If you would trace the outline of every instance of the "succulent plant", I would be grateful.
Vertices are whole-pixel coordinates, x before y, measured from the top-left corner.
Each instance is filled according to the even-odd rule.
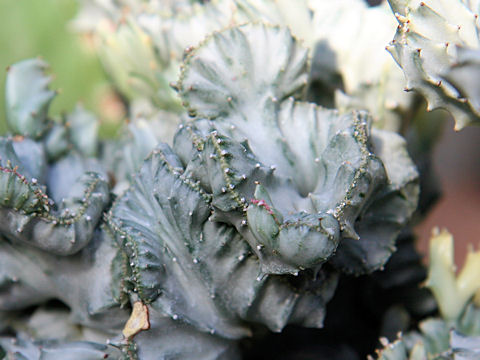
[[[13,135],[0,140],[0,315],[17,333],[19,339],[1,338],[0,346],[8,354],[30,359],[168,358],[229,359],[239,358],[238,341],[255,333],[261,327],[280,332],[287,324],[321,328],[325,315],[325,306],[334,294],[339,274],[366,274],[382,268],[395,249],[395,240],[417,206],[418,174],[406,151],[404,140],[398,134],[371,128],[372,118],[363,110],[341,113],[302,101],[308,80],[308,53],[286,28],[260,24],[245,24],[214,33],[187,54],[176,86],[187,113],[170,147],[150,131],[155,124],[136,119],[129,125],[132,137],[103,143],[96,140],[96,119],[80,108],[56,122],[48,117],[48,106],[54,95],[48,88],[49,78],[44,74],[45,64],[39,60],[28,60],[10,67],[7,83],[8,122]],[[24,318],[15,312],[54,299],[68,306],[59,313],[49,308],[38,314],[57,321],[62,330],[40,331],[32,316]],[[85,330],[69,331],[74,324]],[[143,162],[151,147],[155,148]]]
[[[307,72],[306,54],[285,29],[260,25],[247,25],[215,33],[189,54],[177,86],[189,113],[193,118],[181,126],[175,137],[173,149],[165,145],[159,146],[146,161],[129,190],[116,200],[108,216],[108,223],[129,258],[132,275],[131,285],[142,303],[149,304],[150,330],[134,336],[141,357],[154,349],[152,334],[163,331],[163,322],[180,320],[189,325],[182,331],[206,333],[203,342],[222,353],[232,345],[218,338],[237,339],[251,332],[245,322],[260,321],[276,332],[290,322],[320,327],[325,313],[320,305],[332,296],[336,275],[320,268],[332,256],[332,263],[343,271],[360,273],[372,271],[382,266],[393,250],[394,240],[407,214],[414,210],[416,202],[416,173],[397,134],[378,132],[369,145],[368,117],[360,112],[343,115],[288,98],[302,89]],[[356,218],[360,212],[382,226],[382,236],[377,238],[365,229],[356,241],[354,227],[362,229]],[[268,63],[263,55],[249,50],[260,40],[265,53],[280,48],[279,44],[289,44],[282,52],[277,50],[274,63]],[[412,170],[408,178],[386,180],[396,161]],[[387,198],[392,199],[399,214],[384,220],[374,217],[380,210],[383,217],[389,210],[382,205]],[[278,277],[283,274],[297,275],[309,268],[316,271],[321,282],[314,281],[304,271],[298,278]],[[320,192],[330,188],[344,189],[332,198]],[[305,144],[288,137],[295,128],[297,137],[304,132]],[[323,143],[309,135],[315,129],[323,134]],[[337,146],[352,152],[339,160]],[[379,155],[390,150],[390,156],[377,157],[368,150],[374,146]],[[216,274],[219,263],[227,266],[222,275]],[[198,302],[205,304],[201,312],[192,311]],[[258,79],[248,77],[250,73],[263,74]],[[370,246],[378,248],[376,252],[362,250]],[[281,304],[274,299],[283,293]]]
[[[369,7],[364,0],[316,1],[230,0],[219,0],[204,2],[165,2],[147,1],[139,5],[136,1],[110,2],[91,1],[82,0],[80,13],[75,22],[77,30],[91,32],[96,40],[99,57],[121,93],[131,100],[129,116],[135,124],[138,117],[145,126],[150,122],[161,123],[155,129],[157,140],[170,143],[179,120],[180,100],[170,85],[177,77],[184,50],[190,46],[195,46],[210,31],[223,29],[228,25],[259,21],[280,26],[287,26],[309,51],[310,63],[307,92],[303,99],[345,112],[361,109],[370,111],[374,127],[398,132],[408,139],[409,151],[420,171],[422,194],[419,214],[423,214],[438,196],[439,192],[430,163],[430,154],[440,129],[437,122],[446,116],[437,113],[434,118],[424,115],[425,108],[416,95],[403,90],[405,81],[402,73],[384,47],[395,31],[395,21],[386,2],[376,7]]]
[[[454,270],[452,236],[442,231],[432,237],[428,277],[415,250],[412,227],[437,195],[428,157],[439,132],[437,113],[426,115],[422,97],[402,91],[414,89],[425,95],[430,109],[443,106],[456,117],[456,129],[478,121],[477,87],[477,1],[443,0],[388,0],[400,25],[389,50],[406,75],[406,82],[384,47],[397,26],[386,2],[370,8],[364,0],[256,0],[166,1],[148,0],[80,0],[81,12],[73,25],[82,31],[92,31],[101,61],[128,108],[130,118],[117,139],[98,140],[98,119],[79,105],[72,113],[53,119],[48,108],[55,97],[45,63],[39,59],[26,60],[8,68],[6,103],[9,135],[0,137],[0,359],[206,359],[359,359],[372,352],[380,333],[385,336],[375,357],[386,360],[445,359],[480,359],[479,252],[471,252],[458,276]],[[423,280],[429,289],[417,287]]]
[[[68,322],[94,329],[105,339],[116,333],[115,329],[121,329],[128,315],[114,295],[113,288],[115,272],[111,270],[119,255],[112,238],[100,228],[104,210],[110,202],[110,186],[102,165],[95,157],[98,146],[96,135],[97,124],[95,117],[79,107],[58,122],[48,117],[48,107],[55,94],[47,88],[51,78],[45,74],[46,64],[37,58],[12,65],[8,70],[6,98],[7,119],[12,135],[0,139],[0,189],[1,194],[0,221],[0,312],[10,315],[9,326],[23,329],[22,321],[15,318],[15,311],[42,304],[51,299],[59,300],[69,307]],[[37,359],[41,357],[64,358],[68,355],[77,359],[100,358],[111,351],[104,346],[81,343],[63,346],[59,342],[64,334],[54,334],[44,331],[44,338],[32,343],[27,337],[20,337],[18,343],[7,339],[1,339],[3,348],[27,359]],[[54,342],[49,336],[59,336]]]
[[[182,109],[175,93],[170,87],[170,82],[177,79],[179,65],[185,48],[198,42],[210,32],[227,26],[231,20],[231,1],[217,0],[205,3],[185,1],[149,1],[145,2],[131,1],[103,1],[89,0],[81,2],[83,8],[73,24],[81,32],[93,32],[100,58],[106,69],[122,94],[132,100],[145,98],[152,102],[156,108],[178,112]]]
[[[470,251],[461,271],[456,276],[453,258],[453,237],[445,230],[441,231],[435,230],[430,242],[430,255],[429,274],[425,285],[433,292],[439,306],[440,317],[426,319],[419,324],[419,331],[412,331],[402,335],[395,341],[390,343],[385,339],[381,341],[385,347],[377,352],[378,359],[387,360],[445,359],[477,359],[480,355],[479,345],[480,341],[480,311],[473,298],[480,288],[480,282],[478,278],[480,251]]]
[[[308,99],[325,106],[346,109],[365,109],[370,111],[374,119],[375,126],[392,131],[400,131],[410,109],[414,104],[414,96],[403,91],[404,76],[384,48],[395,31],[395,22],[386,3],[376,7],[369,7],[364,0],[320,1],[306,1],[240,0],[188,1],[169,2],[147,1],[140,4],[134,1],[114,1],[81,0],[81,11],[74,24],[79,31],[93,33],[101,60],[120,91],[130,99],[148,98],[156,108],[177,112],[181,109],[178,99],[168,84],[176,80],[183,53],[187,47],[197,45],[209,32],[221,30],[228,26],[259,21],[286,27],[311,50],[312,66],[309,76],[310,91]]]
[[[471,123],[479,122],[479,102],[478,95],[479,91],[475,79],[478,72],[478,50],[479,46],[477,18],[478,6],[477,2],[452,0],[444,1],[388,0],[399,23],[397,32],[388,49],[405,73],[407,80],[407,90],[414,89],[420,92],[427,98],[429,109],[443,108],[452,113],[456,122],[455,129],[459,130]]]
[[[280,26],[287,26],[309,51],[310,70],[307,77],[308,85],[302,98],[329,108],[337,108],[343,112],[361,109],[371,112],[374,127],[398,132],[407,137],[409,150],[420,172],[421,196],[418,214],[422,215],[437,198],[440,191],[431,167],[430,154],[440,129],[437,122],[446,116],[437,113],[435,119],[424,115],[425,107],[415,94],[404,92],[404,76],[384,47],[395,31],[395,21],[386,2],[376,7],[369,7],[364,0],[314,1],[232,0],[164,2],[147,1],[140,4],[134,1],[109,2],[93,0],[82,0],[80,13],[74,24],[79,31],[92,33],[104,66],[125,98],[130,99],[129,116],[133,124],[142,123],[143,128],[150,127],[156,134],[156,140],[170,143],[176,127],[180,122],[181,101],[173,89],[184,50],[197,45],[208,32],[221,30],[228,26],[259,21]],[[145,154],[153,149],[148,140],[143,146]],[[126,183],[121,182],[116,191],[125,188]],[[149,126],[149,121],[160,125]]]
[[[293,225],[297,222],[303,223],[312,230],[316,227],[324,233],[332,253],[340,242],[336,258],[361,256],[355,261],[349,261],[350,266],[357,263],[358,269],[351,271],[372,270],[381,266],[383,254],[391,252],[385,245],[380,252],[370,251],[362,254],[362,241],[349,241],[363,236],[356,233],[363,230],[361,223],[355,223],[358,216],[367,221],[378,210],[375,196],[413,199],[417,188],[415,184],[416,172],[405,153],[403,141],[396,134],[374,130],[370,133],[368,115],[360,112],[341,115],[314,105],[296,101],[288,97],[299,93],[306,80],[306,54],[289,35],[279,28],[253,27],[243,32],[235,29],[215,35],[187,57],[178,87],[190,114],[195,115],[196,120],[180,129],[173,146],[183,152],[187,170],[201,182],[210,179],[206,185],[214,194],[214,206],[225,213],[234,209],[242,211],[247,207],[247,218],[217,214],[220,218],[233,224],[241,231],[243,220],[248,220],[247,228],[253,233],[247,236],[253,249],[266,247],[265,254],[274,250],[281,255],[282,251],[272,240],[277,237],[280,243],[299,230],[307,230]],[[275,64],[265,64],[266,57],[259,52],[249,51],[254,41],[262,41],[262,49],[277,50]],[[196,169],[200,163],[216,161],[216,171],[205,174]],[[243,76],[235,76],[217,86],[212,77],[235,71]],[[189,134],[198,143],[191,153],[185,153],[184,137]],[[400,163],[411,170],[400,178],[392,167]],[[265,78],[252,79],[242,64],[252,64],[254,74],[264,74]],[[240,42],[234,54],[226,56],[225,44]],[[389,231],[399,230],[390,219],[385,224],[382,240]],[[258,232],[255,227],[263,228],[269,221],[272,233]],[[315,225],[315,220],[310,217],[314,213],[322,214],[322,222]],[[276,41],[290,44],[286,49],[275,48]],[[408,200],[401,205],[412,210],[415,202]],[[236,163],[236,152],[244,153],[243,160]],[[324,194],[333,188],[338,190],[335,195]],[[375,242],[375,234],[368,234],[369,242]],[[325,134],[323,138],[311,136],[316,132]],[[259,214],[265,223],[257,224]],[[255,199],[251,207],[247,199]],[[302,267],[310,267],[308,260]],[[300,270],[291,268],[288,272]],[[265,146],[269,151],[261,151]],[[354,248],[349,249],[346,242]],[[262,258],[261,251],[256,252]]]
[[[418,214],[423,215],[439,196],[440,191],[431,165],[430,154],[442,127],[437,123],[446,118],[444,113],[425,115],[425,107],[417,94],[404,92],[404,75],[384,47],[395,32],[396,23],[386,2],[370,8],[364,0],[316,1],[231,0],[166,2],[146,1],[140,4],[135,1],[110,2],[94,0],[82,0],[80,13],[75,21],[77,30],[91,32],[96,40],[99,56],[121,93],[130,100],[129,116],[135,124],[138,117],[145,126],[152,121],[160,125],[150,126],[157,134],[156,139],[170,144],[179,121],[180,100],[170,86],[177,77],[184,50],[197,44],[209,31],[220,30],[228,25],[259,21],[280,26],[287,26],[309,51],[310,70],[308,74],[306,93],[303,99],[330,108],[336,108],[343,112],[361,109],[370,111],[374,127],[398,132],[407,138],[408,150],[420,172],[421,196]]]

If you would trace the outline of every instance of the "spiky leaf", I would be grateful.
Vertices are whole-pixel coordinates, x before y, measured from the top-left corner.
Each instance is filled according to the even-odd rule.
[[[478,122],[480,118],[480,102],[478,85],[471,81],[473,73],[478,72],[478,62],[476,52],[479,48],[479,44],[476,9],[468,2],[456,0],[434,1],[398,0],[388,0],[400,24],[394,39],[388,49],[405,73],[407,80],[407,89],[414,89],[419,91],[426,97],[429,104],[429,109],[443,108],[452,113],[456,122],[455,129],[459,130],[469,124]]]

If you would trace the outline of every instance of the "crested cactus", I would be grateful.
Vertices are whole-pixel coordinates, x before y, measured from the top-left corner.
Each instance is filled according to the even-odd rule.
[[[81,0],[81,13],[75,22],[76,29],[93,31],[101,61],[128,107],[131,119],[116,139],[102,140],[97,137],[98,120],[81,106],[57,119],[49,116],[49,106],[57,94],[51,88],[46,64],[37,58],[9,66],[6,87],[6,118],[10,134],[0,138],[0,358],[29,359],[206,359],[279,358],[282,347],[265,357],[254,352],[276,336],[297,336],[296,349],[288,349],[282,358],[295,359],[310,353],[315,358],[360,358],[371,352],[379,334],[390,336],[400,329],[405,335],[376,353],[383,360],[479,357],[478,254],[472,252],[458,277],[453,270],[451,237],[443,232],[432,241],[430,269],[426,283],[436,299],[441,318],[423,319],[436,308],[429,290],[416,288],[427,276],[413,247],[412,214],[426,211],[418,189],[424,171],[415,167],[433,146],[432,134],[424,132],[417,121],[425,116],[418,96],[403,91],[401,72],[383,46],[396,28],[386,2],[373,8],[361,0],[324,1],[246,0],[181,1]],[[449,104],[460,125],[475,121],[475,88],[470,82],[459,85],[466,69],[475,69],[475,44],[466,40],[473,28],[467,4],[449,13],[440,7],[447,2],[389,1],[401,24],[391,51],[407,73],[407,87],[425,88],[431,106]],[[432,65],[431,51],[444,34],[453,37],[446,58]],[[431,29],[442,29],[451,16],[472,26],[433,34]],[[404,64],[419,37],[428,49],[413,52],[419,62]],[[435,88],[433,102],[429,85],[434,77],[443,79]],[[297,350],[313,338],[319,341],[312,348]],[[342,350],[331,354],[332,341]],[[419,320],[419,331],[408,331]]]
[[[2,234],[14,242],[24,242],[60,255],[69,255],[77,252],[88,244],[107,204],[110,196],[107,181],[100,164],[94,158],[86,157],[95,154],[96,136],[93,117],[79,107],[60,124],[48,118],[48,106],[54,93],[46,88],[50,80],[43,72],[45,65],[41,60],[27,60],[9,68],[6,93],[7,117],[14,137],[1,139],[0,162],[2,218],[0,225]],[[26,90],[25,83],[40,84]]]
[[[55,319],[64,330],[76,323],[86,331],[39,331],[33,320],[5,319],[19,333],[17,342],[2,337],[0,345],[7,354],[18,353],[28,359],[69,357],[76,359],[111,357],[148,359],[161,358],[235,359],[239,357],[238,341],[255,333],[259,323],[276,333],[289,324],[321,328],[327,302],[333,297],[339,274],[367,274],[382,267],[395,249],[395,239],[416,208],[418,189],[416,169],[406,152],[404,140],[394,133],[371,129],[371,117],[363,111],[341,113],[302,101],[308,78],[308,53],[286,28],[260,24],[246,24],[214,33],[187,54],[176,87],[189,117],[185,117],[170,145],[158,143],[158,137],[149,130],[154,125],[137,118],[130,126],[131,135],[117,145],[96,140],[96,120],[81,108],[57,122],[48,117],[48,106],[54,93],[48,89],[48,77],[44,75],[45,63],[33,59],[10,67],[7,100],[9,122],[13,136],[0,139],[1,189],[0,314],[42,304],[51,299],[61,300],[69,309],[61,315],[47,311],[44,319]],[[25,78],[38,86],[26,90],[21,86]],[[115,160],[109,159],[109,150],[116,150]],[[112,195],[114,181],[121,187]],[[155,150],[142,162],[152,146]],[[110,338],[110,345],[100,344]]]
[[[6,94],[7,118],[13,136],[1,138],[0,163],[1,193],[0,250],[0,312],[13,312],[54,299],[62,301],[70,310],[68,322],[88,327],[100,332],[103,341],[120,329],[128,315],[125,310],[120,308],[120,300],[115,297],[116,276],[115,263],[122,259],[111,237],[99,229],[105,207],[110,203],[110,188],[107,176],[101,164],[95,157],[98,145],[96,137],[97,126],[95,117],[79,107],[59,121],[52,120],[48,115],[48,107],[55,93],[48,89],[50,78],[45,74],[46,63],[34,58],[14,65],[8,69],[7,90]],[[45,337],[33,343],[26,337],[19,339],[18,343],[5,339],[1,340],[3,348],[30,359],[37,359],[44,356],[60,358],[68,354],[77,359],[100,358],[116,349],[82,342],[65,346],[49,338],[55,334],[44,333]],[[10,326],[23,328],[22,321],[12,321]],[[97,281],[91,281],[92,275],[96,277]]]
[[[399,23],[398,30],[388,49],[405,73],[407,80],[406,90],[414,89],[419,91],[427,98],[429,109],[443,108],[449,111],[455,117],[455,129],[459,130],[471,123],[477,123],[480,117],[478,89],[475,79],[478,72],[478,50],[479,46],[477,18],[478,6],[476,2],[452,0],[448,1],[406,1],[388,0]]]
[[[341,114],[310,104],[295,101],[305,83],[306,73],[306,55],[289,33],[279,27],[245,26],[215,34],[187,56],[178,87],[183,100],[194,119],[178,132],[174,142],[189,173],[212,191],[216,218],[232,224],[244,235],[259,257],[265,261],[266,272],[291,273],[321,263],[338,251],[333,261],[338,266],[352,272],[370,271],[381,267],[393,250],[393,243],[403,218],[416,207],[416,170],[406,154],[403,141],[395,134],[370,129],[370,119],[364,112]],[[266,65],[263,53],[250,50],[258,40],[262,43],[261,50],[276,52],[275,63]],[[368,231],[361,221],[382,223],[382,237]],[[213,77],[234,72],[238,74],[217,85]],[[187,154],[185,150],[185,137],[190,137],[195,146]],[[227,53],[225,45],[238,42],[236,53]],[[325,248],[309,248],[309,243],[325,242]],[[393,213],[383,206],[384,202],[396,203]],[[205,172],[203,164],[215,166],[214,171]],[[277,48],[277,41],[289,44],[287,48]],[[262,74],[262,78],[251,79],[250,73]],[[401,177],[395,166],[404,167]],[[253,70],[247,71],[244,64],[251,64]]]
[[[170,143],[179,120],[180,100],[168,85],[176,80],[184,49],[195,45],[210,31],[248,22],[265,22],[272,25],[287,26],[309,51],[310,70],[307,77],[304,99],[329,108],[337,108],[343,112],[361,109],[371,113],[373,127],[397,132],[410,138],[409,151],[420,171],[422,192],[418,214],[423,214],[439,195],[438,187],[432,177],[429,154],[433,145],[425,147],[426,143],[433,144],[438,135],[438,121],[444,117],[437,114],[434,120],[424,114],[424,106],[414,94],[403,91],[404,76],[384,47],[395,31],[395,21],[386,2],[377,7],[369,7],[364,0],[320,1],[283,1],[219,0],[204,2],[164,2],[146,1],[140,6],[134,1],[110,2],[82,1],[81,11],[74,24],[79,31],[93,33],[101,60],[122,94],[131,99],[130,118],[162,123],[155,128],[163,130],[156,139]],[[426,128],[425,119],[435,124]]]

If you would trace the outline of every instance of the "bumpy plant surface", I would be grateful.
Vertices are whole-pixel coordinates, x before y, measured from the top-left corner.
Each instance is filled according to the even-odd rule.
[[[396,238],[418,205],[418,173],[407,153],[405,141],[397,134],[371,127],[372,119],[366,111],[335,111],[304,101],[309,77],[308,53],[286,28],[258,23],[232,27],[209,35],[199,46],[187,50],[175,87],[186,111],[170,145],[159,143],[150,131],[151,123],[134,122],[119,141],[100,142],[96,137],[96,118],[80,108],[56,122],[48,116],[48,107],[55,94],[49,89],[43,61],[29,60],[10,66],[7,83],[7,120],[12,135],[0,139],[0,327],[14,329],[18,337],[1,337],[0,346],[9,357],[27,359],[98,359],[109,358],[170,359],[234,359],[239,357],[238,342],[264,328],[278,333],[288,324],[322,328],[326,303],[333,297],[339,276],[368,274],[383,267],[395,249]],[[45,304],[48,300],[59,300],[67,307],[53,308]],[[27,316],[23,310],[34,306],[35,311]]]
[[[397,32],[388,49],[402,68],[407,78],[407,89],[415,89],[419,91],[427,98],[430,109],[443,108],[452,113],[455,118],[457,131],[471,123],[477,123],[479,119],[479,90],[478,86],[479,60],[478,14],[479,8],[478,1],[446,1],[388,0],[399,23]]]

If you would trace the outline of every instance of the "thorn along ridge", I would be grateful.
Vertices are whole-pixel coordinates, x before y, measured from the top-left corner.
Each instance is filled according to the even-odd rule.
[[[309,53],[286,28],[255,23],[228,27],[183,52],[184,45],[169,37],[171,33],[188,35],[187,26],[198,24],[196,32],[224,21],[216,1],[186,2],[159,15],[148,1],[141,5],[143,26],[137,26],[138,16],[135,6],[120,11],[121,22],[103,45],[119,65],[110,75],[114,82],[121,79],[130,90],[115,84],[132,113],[124,137],[106,142],[96,140],[94,118],[77,111],[54,123],[45,104],[34,106],[32,99],[19,106],[29,120],[35,113],[34,131],[11,131],[21,137],[0,139],[0,223],[0,237],[7,239],[0,248],[0,265],[8,254],[5,279],[18,278],[12,291],[0,292],[0,303],[6,308],[5,293],[12,299],[12,307],[21,306],[24,287],[47,298],[61,298],[80,324],[95,323],[114,337],[103,353],[135,360],[144,353],[157,357],[180,357],[194,349],[200,360],[207,354],[232,354],[243,337],[256,336],[259,327],[280,332],[288,323],[318,328],[324,320],[327,301],[334,297],[338,279],[347,274],[366,275],[378,270],[395,249],[393,244],[417,207],[416,169],[398,135],[371,129],[373,117],[362,111],[335,111],[302,101],[317,91],[312,84]],[[183,62],[179,80],[170,83],[170,75],[179,61]],[[413,46],[409,50],[417,60],[430,54]],[[122,318],[127,313],[123,327],[109,325],[112,317]],[[164,20],[159,38],[152,37],[158,19]],[[35,94],[36,78],[29,75],[26,87]],[[169,334],[167,356],[158,334]],[[72,183],[77,168],[91,170]],[[125,63],[132,67],[127,74],[117,74]],[[175,137],[162,138],[169,128],[175,128]],[[403,39],[394,48],[396,57],[401,55]],[[41,282],[35,280],[35,269],[41,265]],[[28,91],[24,91],[15,98],[28,100]],[[135,62],[125,61],[123,53],[137,58]],[[44,88],[34,99],[47,99]],[[388,170],[403,168],[389,179]],[[407,29],[410,20],[397,15]],[[366,87],[378,89],[372,79]],[[124,30],[129,44],[121,43]],[[272,1],[273,9],[285,2]],[[149,120],[162,122],[157,129]],[[408,87],[416,86],[416,79],[411,79]],[[150,102],[156,110],[150,115]],[[240,5],[237,15],[244,17]],[[82,343],[88,349],[95,345]]]

